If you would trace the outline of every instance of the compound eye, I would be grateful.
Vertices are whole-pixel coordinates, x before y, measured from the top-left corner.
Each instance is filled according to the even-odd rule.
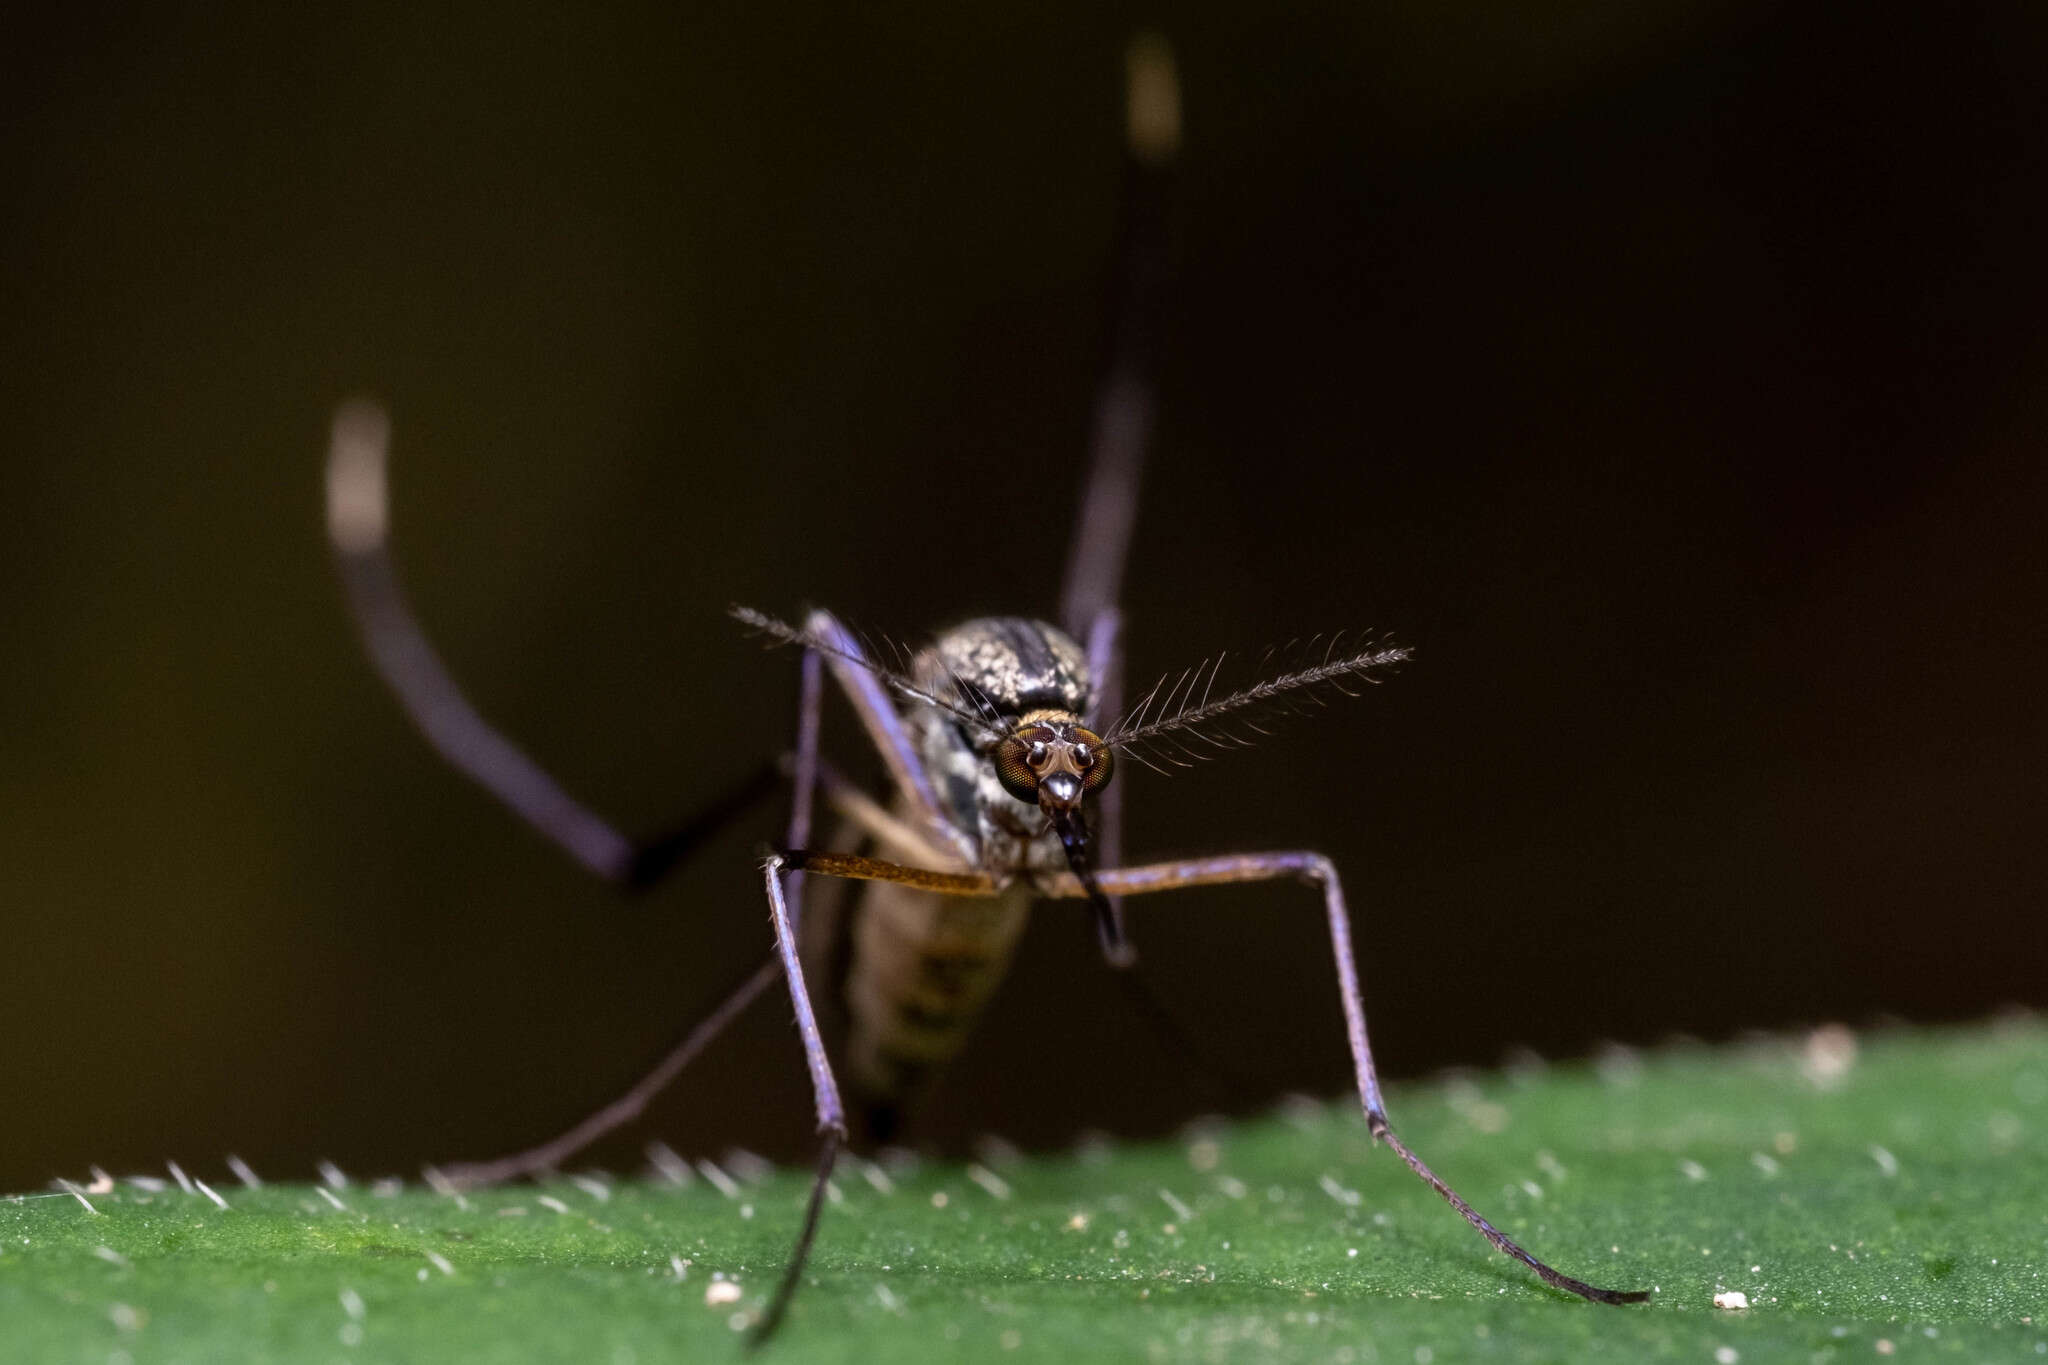
[[[1074,740],[1073,757],[1083,776],[1084,789],[1091,791],[1099,789],[1107,784],[1113,775],[1114,761],[1110,750],[1095,732],[1077,726],[1073,735]]]
[[[1032,769],[1031,756],[1033,749],[1043,750],[1044,744],[1030,744],[1016,736],[1010,736],[999,743],[993,753],[993,761],[996,774],[1004,790],[1017,800],[1030,804],[1037,804],[1038,778]]]

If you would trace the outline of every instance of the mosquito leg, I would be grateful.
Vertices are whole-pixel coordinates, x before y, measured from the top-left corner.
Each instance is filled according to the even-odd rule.
[[[1085,650],[1094,690],[1091,708],[1092,727],[1103,731],[1119,717],[1122,700],[1122,619],[1120,610],[1115,605],[1105,605],[1095,613],[1086,630]]]
[[[781,967],[772,957],[721,996],[720,1003],[628,1091],[553,1139],[517,1153],[492,1160],[452,1165],[441,1172],[457,1184],[470,1186],[496,1183],[553,1169],[577,1152],[639,1116],[657,1095],[776,979]],[[792,761],[795,791],[787,833],[791,841],[808,840],[811,824],[811,797],[819,764],[817,751],[822,693],[822,672],[816,654],[806,652],[801,667],[797,746]],[[799,905],[801,877],[790,878],[790,903]]]
[[[818,769],[818,785],[829,805],[861,834],[873,839],[899,859],[922,865],[944,864],[951,861],[950,855],[939,850],[918,831],[900,819],[830,765],[821,760]]]
[[[1093,713],[1099,731],[1112,724],[1122,711],[1123,683],[1121,613],[1114,605],[1105,605],[1097,611],[1088,629],[1086,648],[1094,688]],[[1122,861],[1122,785],[1112,782],[1095,796],[1096,826],[1093,842],[1098,863],[1114,867]],[[1128,941],[1121,897],[1107,896],[1108,912],[1102,946],[1106,960],[1115,968],[1127,970],[1135,965],[1136,956]],[[1165,1016],[1164,1004],[1153,997],[1146,1002],[1155,1016]]]
[[[1136,954],[1129,944],[1121,896],[1105,895],[1111,932],[1103,944],[1105,959],[1117,972],[1116,980],[1134,1006],[1175,1053],[1183,1057],[1218,1090],[1228,1095],[1251,1089],[1249,1082],[1208,1048],[1137,967]],[[1122,712],[1124,673],[1120,610],[1106,605],[1095,614],[1086,636],[1086,651],[1094,687],[1091,717],[1098,732],[1113,723]],[[1122,860],[1122,802],[1125,786],[1113,782],[1093,797],[1096,813],[1095,849],[1100,862],[1115,868]]]
[[[765,871],[781,966],[788,982],[813,1083],[821,1145],[813,1187],[807,1204],[803,1225],[782,1277],[749,1341],[750,1348],[762,1345],[775,1333],[795,1292],[816,1235],[829,1180],[846,1133],[843,1108],[802,972],[800,944],[802,888],[805,878],[801,868],[783,873],[773,858]],[[789,844],[799,845],[809,841],[813,799],[821,764],[818,747],[821,713],[823,656],[813,649],[803,653],[800,715],[794,763],[795,796],[787,832]]]
[[[702,846],[781,789],[788,777],[777,763],[768,761],[712,799],[710,803],[671,829],[637,843],[622,888],[631,895],[654,889]]]
[[[1167,271],[1165,246],[1169,181],[1180,138],[1180,106],[1177,74],[1171,50],[1156,34],[1139,34],[1127,50],[1125,178],[1106,361],[1093,416],[1088,480],[1079,510],[1062,592],[1060,618],[1067,632],[1078,639],[1103,609],[1117,604],[1136,507],[1142,468],[1154,425],[1153,381]]]
[[[387,477],[389,421],[381,407],[360,399],[340,406],[332,420],[326,477],[328,529],[347,596],[373,663],[425,737],[447,760],[587,869],[609,881],[636,888],[653,884],[705,838],[779,784],[772,768],[755,774],[676,831],[641,847],[574,799],[524,753],[480,716],[455,683],[407,605],[389,550]]]
[[[782,974],[779,962],[771,956],[726,994],[712,1011],[697,1022],[675,1046],[628,1091],[555,1138],[523,1151],[487,1161],[459,1163],[441,1168],[441,1173],[458,1186],[469,1187],[499,1183],[556,1169],[571,1156],[638,1117],[650,1101]]]
[[[1085,637],[1096,688],[1095,709],[1105,723],[1119,710],[1121,683],[1118,601],[1136,515],[1142,472],[1155,421],[1154,375],[1166,275],[1167,188],[1180,137],[1179,87],[1172,51],[1157,34],[1139,33],[1126,50],[1126,158],[1109,333],[1091,428],[1089,471],[1078,510],[1061,594],[1060,619],[1069,636]],[[1118,900],[1094,897],[1101,948],[1112,968],[1126,969],[1135,962]],[[1114,864],[1120,844],[1120,793],[1111,791],[1101,809],[1094,845]]]
[[[762,869],[783,973],[787,980],[814,1093],[817,1129],[822,1143],[816,1176],[802,1227],[789,1262],[754,1334],[754,1345],[764,1342],[779,1324],[798,1285],[812,1247],[829,1178],[840,1146],[848,1136],[843,1105],[804,977],[795,921],[784,895],[785,868],[791,865],[780,855],[770,855]]]
[[[488,1161],[452,1165],[442,1172],[457,1183],[472,1185],[492,1183],[546,1171],[643,1113],[647,1104],[773,981],[779,967],[772,960],[727,993],[712,1014],[697,1025],[626,1093],[555,1138],[524,1151]],[[823,656],[808,650],[802,656],[797,742],[790,760],[794,791],[786,842],[799,846],[811,837],[813,792],[823,781],[829,792],[844,781],[830,772],[818,754],[822,702]],[[802,925],[802,870],[796,868],[787,878],[786,902],[792,926]]]
[[[821,729],[823,660],[817,652],[806,649],[801,657],[797,738],[792,763],[793,792],[790,816],[786,826],[786,842],[798,847],[809,842],[812,823],[813,803],[820,768],[819,739]],[[799,871],[786,879],[787,896],[792,924],[801,926],[803,876]]]
[[[710,804],[674,828],[636,845],[624,889],[633,894],[653,889],[705,843],[781,788],[785,778],[778,765],[771,762],[763,765],[712,800]]]
[[[1389,1124],[1368,1039],[1350,932],[1350,920],[1336,871],[1328,859],[1312,852],[1282,852],[1197,859],[1107,871],[1097,876],[1103,891],[1135,895],[1197,886],[1293,878],[1322,889],[1359,1096],[1369,1130],[1454,1208],[1497,1249],[1527,1265],[1545,1283],[1596,1302],[1619,1304],[1642,1302],[1650,1296],[1646,1291],[1619,1291],[1597,1287],[1566,1275],[1535,1257],[1480,1215],[1395,1134]],[[1069,878],[1053,893],[1071,896],[1086,894],[1078,881]]]
[[[973,851],[941,813],[936,793],[894,703],[877,676],[858,662],[866,656],[856,639],[828,611],[814,610],[806,620],[806,633],[830,645],[835,652],[825,655],[826,662],[881,757],[895,786],[903,792],[919,813],[931,839],[954,851],[955,858],[963,864],[971,862]]]
[[[779,851],[775,858],[781,866],[844,879],[892,882],[941,894],[980,897],[997,895],[1001,888],[985,873],[960,873],[927,869],[854,854],[798,849]]]
[[[1118,972],[1114,978],[1134,1007],[1172,1053],[1179,1057],[1190,1069],[1211,1086],[1218,1099],[1227,1103],[1234,1097],[1258,1093],[1260,1087],[1257,1078],[1223,1061],[1154,986],[1151,978],[1141,967]]]
[[[764,1345],[778,1328],[795,1293],[814,1242],[831,1176],[844,1141],[844,1134],[828,1130],[822,1137],[812,1190],[807,1201],[805,1217],[798,1239],[771,1300],[747,1341],[747,1349],[751,1351]]]
[[[942,872],[858,855],[798,849],[780,854],[788,867],[799,867],[816,874],[851,880],[888,881],[942,894],[977,897],[995,895],[1000,888],[986,875]],[[1117,976],[1140,1013],[1165,1036],[1172,1048],[1192,1059],[1197,1069],[1227,1089],[1246,1089],[1213,1055],[1136,971],[1122,971]],[[1112,958],[1112,965],[1129,966]]]
[[[789,867],[800,867],[817,874],[852,880],[887,881],[948,895],[987,896],[996,894],[999,888],[987,875],[942,872],[851,854],[791,850],[781,854]],[[1190,1058],[1198,1069],[1227,1090],[1244,1088],[1196,1037],[1136,971],[1119,971],[1117,977],[1141,1015],[1166,1038],[1172,1048]],[[1111,966],[1128,967],[1133,964],[1110,957]]]

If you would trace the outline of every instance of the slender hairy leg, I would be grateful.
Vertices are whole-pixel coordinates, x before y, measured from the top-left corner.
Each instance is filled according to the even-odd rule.
[[[1154,377],[1167,273],[1166,252],[1168,189],[1180,138],[1180,99],[1173,56],[1163,38],[1140,33],[1127,50],[1127,121],[1125,175],[1106,361],[1093,416],[1088,480],[1078,513],[1061,597],[1060,622],[1078,640],[1099,614],[1118,602],[1146,451],[1155,422]]]
[[[1564,1274],[1538,1259],[1481,1216],[1396,1135],[1389,1124],[1368,1039],[1345,902],[1334,866],[1322,855],[1310,852],[1279,852],[1203,858],[1106,871],[1096,875],[1101,889],[1107,894],[1138,895],[1209,885],[1295,879],[1322,889],[1359,1096],[1370,1133],[1385,1144],[1499,1250],[1525,1264],[1549,1285],[1597,1302],[1616,1304],[1643,1302],[1650,1297],[1647,1291],[1619,1291],[1597,1287]],[[774,861],[776,866],[800,866],[820,875],[898,882],[945,894],[993,895],[997,888],[989,877],[940,873],[849,855],[790,851]],[[1076,899],[1088,894],[1076,878],[1061,875],[1048,893]]]
[[[773,956],[721,995],[719,1004],[695,1025],[629,1090],[556,1137],[528,1149],[491,1160],[449,1165],[441,1173],[458,1185],[470,1186],[497,1183],[554,1169],[577,1152],[641,1115],[647,1105],[780,975],[780,963]],[[817,654],[808,651],[802,656],[797,746],[791,760],[795,789],[787,833],[792,842],[810,838],[812,795],[819,769],[818,742],[822,693],[822,675]],[[800,905],[801,875],[790,877],[790,903]]]
[[[1120,611],[1114,604],[1102,605],[1091,622],[1086,637],[1087,656],[1095,691],[1092,718],[1098,732],[1104,732],[1121,714],[1124,676]],[[1094,841],[1097,865],[1118,866],[1122,859],[1122,805],[1124,785],[1112,782],[1095,795],[1096,827]],[[1135,955],[1129,946],[1120,896],[1108,896],[1110,932],[1104,944],[1105,957],[1114,968],[1127,969],[1135,965]]]
[[[488,1185],[554,1170],[570,1157],[639,1116],[655,1097],[781,975],[780,963],[771,956],[722,996],[719,1004],[690,1028],[687,1034],[645,1075],[623,1094],[554,1138],[523,1151],[490,1160],[452,1164],[441,1168],[441,1174],[458,1187]]]
[[[832,877],[854,880],[887,881],[950,895],[991,896],[1001,889],[987,874],[939,872],[923,867],[844,853],[793,849],[782,852],[785,865]],[[1248,1091],[1252,1085],[1216,1056],[1154,990],[1129,957],[1121,961],[1112,956],[1109,963],[1121,969],[1115,975],[1138,1012],[1159,1032],[1171,1050],[1187,1058],[1195,1070],[1226,1094]],[[1074,883],[1074,894],[1081,894],[1078,883]]]
[[[387,461],[390,423],[380,406],[360,400],[342,404],[333,418],[326,475],[328,529],[348,599],[374,665],[427,739],[446,759],[591,872],[626,887],[643,888],[658,880],[692,849],[780,784],[771,764],[716,800],[702,815],[641,846],[575,800],[525,754],[481,717],[452,679],[406,603],[388,547]]]
[[[953,856],[963,864],[971,862],[974,851],[941,813],[935,791],[898,712],[882,682],[859,661],[866,657],[857,640],[828,612],[816,609],[806,618],[805,633],[830,645],[835,652],[826,655],[826,662],[885,764],[892,781],[916,809],[928,840],[953,851]]]
[[[799,891],[807,864],[771,855],[763,871],[780,961],[789,989],[813,1087],[820,1146],[814,1182],[799,1235],[781,1280],[748,1341],[753,1348],[765,1343],[777,1329],[798,1286],[815,1238],[836,1158],[847,1137],[844,1107],[804,976],[801,957]],[[901,790],[924,814],[933,834],[966,856],[965,842],[939,812],[930,781],[893,705],[872,673],[845,656],[858,653],[858,643],[827,613],[819,611],[807,618],[807,629],[842,653],[805,650],[805,697],[795,764],[797,796],[790,828],[790,845],[799,846],[809,835],[811,798],[823,765],[817,754],[821,666],[830,666]],[[852,855],[831,855],[867,862]]]
[[[1100,725],[1113,724],[1121,706],[1120,593],[1137,508],[1142,472],[1155,421],[1154,375],[1166,274],[1167,188],[1180,137],[1179,88],[1172,51],[1159,35],[1140,32],[1127,47],[1125,168],[1107,339],[1091,427],[1088,472],[1072,533],[1060,604],[1060,624],[1071,637],[1085,639],[1095,687],[1094,715]],[[1126,934],[1121,904],[1113,897],[1098,905],[1098,930],[1105,959],[1120,971],[1136,962]],[[1098,809],[1098,826],[1093,842],[1097,860],[1116,865],[1121,841],[1121,791],[1111,788]]]
[[[786,828],[788,839],[793,843],[808,842],[812,825],[814,795],[817,787],[821,759],[819,752],[822,712],[822,658],[816,651],[804,650],[800,665],[800,688],[797,739],[793,760],[793,791],[790,817]],[[800,927],[803,878],[798,873],[787,880],[787,895],[792,923]]]
[[[1322,889],[1359,1097],[1369,1129],[1500,1251],[1524,1263],[1547,1284],[1591,1300],[1614,1305],[1647,1301],[1647,1291],[1619,1291],[1597,1287],[1564,1274],[1535,1257],[1481,1216],[1394,1133],[1389,1124],[1369,1044],[1345,901],[1335,868],[1325,856],[1310,852],[1279,852],[1196,859],[1108,871],[1097,874],[1103,892],[1136,895],[1198,886],[1292,878]],[[1086,894],[1078,882],[1068,878],[1071,886],[1060,893],[1077,897]]]
[[[802,870],[792,870],[785,876],[777,860],[771,858],[763,871],[781,963],[790,991],[813,1085],[821,1144],[814,1180],[802,1228],[783,1275],[749,1342],[754,1348],[766,1342],[780,1324],[810,1254],[836,1158],[847,1135],[843,1107],[803,975],[800,948]],[[804,701],[796,760],[797,795],[790,824],[791,841],[809,838],[812,797],[819,770],[818,745],[822,658],[816,651],[804,651]]]
[[[447,1166],[442,1173],[457,1183],[471,1185],[493,1183],[546,1171],[633,1119],[734,1019],[772,983],[780,968],[773,958],[727,991],[713,1011],[697,1024],[628,1091],[549,1141],[498,1159]],[[894,817],[877,807],[826,765],[819,754],[824,656],[811,649],[802,653],[797,742],[788,762],[794,789],[786,842],[799,847],[810,838],[815,790],[822,784],[835,805],[858,820],[864,813],[879,816],[882,832],[908,835],[922,851],[932,847],[912,831],[898,829]],[[867,671],[849,663],[850,673],[834,675],[845,686],[846,695],[886,756],[895,753],[905,772],[929,789],[922,765],[901,729],[899,717]],[[857,650],[857,645],[829,615],[819,612],[808,623],[824,639],[843,649]],[[791,921],[801,926],[802,872],[797,869],[786,881]]]
[[[817,1130],[822,1140],[817,1168],[802,1227],[782,1277],[749,1342],[757,1348],[775,1332],[798,1285],[813,1244],[835,1159],[847,1135],[844,1108],[804,977],[795,918],[784,894],[785,858],[771,854],[764,866],[763,873],[782,969],[787,980],[814,1093]]]
[[[646,891],[662,882],[666,876],[715,835],[781,789],[785,776],[778,764],[769,761],[715,799],[710,804],[674,828],[638,844],[624,887],[630,894]]]
[[[778,852],[775,859],[778,866],[842,879],[891,882],[948,895],[980,897],[994,896],[1002,889],[994,878],[985,873],[940,871],[902,864],[856,854],[800,849],[786,849]],[[1083,895],[1076,881],[1074,895]]]
[[[818,768],[818,785],[828,804],[860,834],[874,841],[896,858],[922,866],[940,865],[950,862],[950,854],[940,851],[917,830],[900,819],[821,758]]]
[[[1105,960],[1116,970],[1119,985],[1136,1009],[1168,1045],[1223,1095],[1242,1093],[1254,1088],[1234,1068],[1224,1064],[1156,990],[1138,966],[1135,950],[1130,945],[1121,896],[1106,895],[1111,931],[1103,943]],[[1111,604],[1097,611],[1086,636],[1086,652],[1095,689],[1092,711],[1093,727],[1101,733],[1122,714],[1124,673],[1120,610]],[[1122,813],[1125,784],[1112,783],[1095,794],[1096,830],[1093,841],[1099,864],[1115,868],[1122,862]]]

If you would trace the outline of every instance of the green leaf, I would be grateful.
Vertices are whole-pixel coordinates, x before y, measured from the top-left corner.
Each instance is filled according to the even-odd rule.
[[[1669,1050],[1397,1088],[1390,1099],[1398,1131],[1501,1228],[1562,1269],[1605,1285],[1658,1290],[1646,1307],[1602,1308],[1547,1289],[1484,1242],[1368,1135],[1352,1106],[1307,1104],[1170,1143],[904,1170],[843,1165],[806,1285],[765,1358],[792,1361],[1689,1361],[2035,1360],[2048,1355],[2048,1030],[2019,1022],[1969,1031],[1819,1036],[1730,1048]],[[566,1180],[452,1197],[417,1188],[211,1185],[227,1208],[198,1190],[117,1188],[0,1201],[0,1358],[44,1362],[483,1361],[656,1362],[734,1359],[781,1266],[807,1191],[804,1174],[786,1171],[724,1195],[709,1182]],[[1720,1290],[1746,1293],[1747,1311],[1715,1308]]]

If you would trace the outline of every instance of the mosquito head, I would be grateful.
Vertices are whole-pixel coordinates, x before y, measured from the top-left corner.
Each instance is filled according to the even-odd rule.
[[[1031,711],[995,747],[991,755],[997,777],[1006,792],[1019,801],[1035,804],[1047,819],[1061,846],[1071,871],[1083,887],[1094,911],[1111,962],[1126,966],[1132,957],[1119,920],[1094,878],[1092,849],[1081,805],[1087,793],[1102,789],[1113,775],[1114,761],[1109,747],[1071,712]]]
[[[1076,821],[1085,793],[1101,789],[1111,778],[1114,765],[1111,752],[1097,733],[1084,727],[1072,713],[1040,711],[1027,714],[1016,727],[996,745],[991,756],[998,779],[1005,790],[1019,801],[1037,805],[1059,828]]]

